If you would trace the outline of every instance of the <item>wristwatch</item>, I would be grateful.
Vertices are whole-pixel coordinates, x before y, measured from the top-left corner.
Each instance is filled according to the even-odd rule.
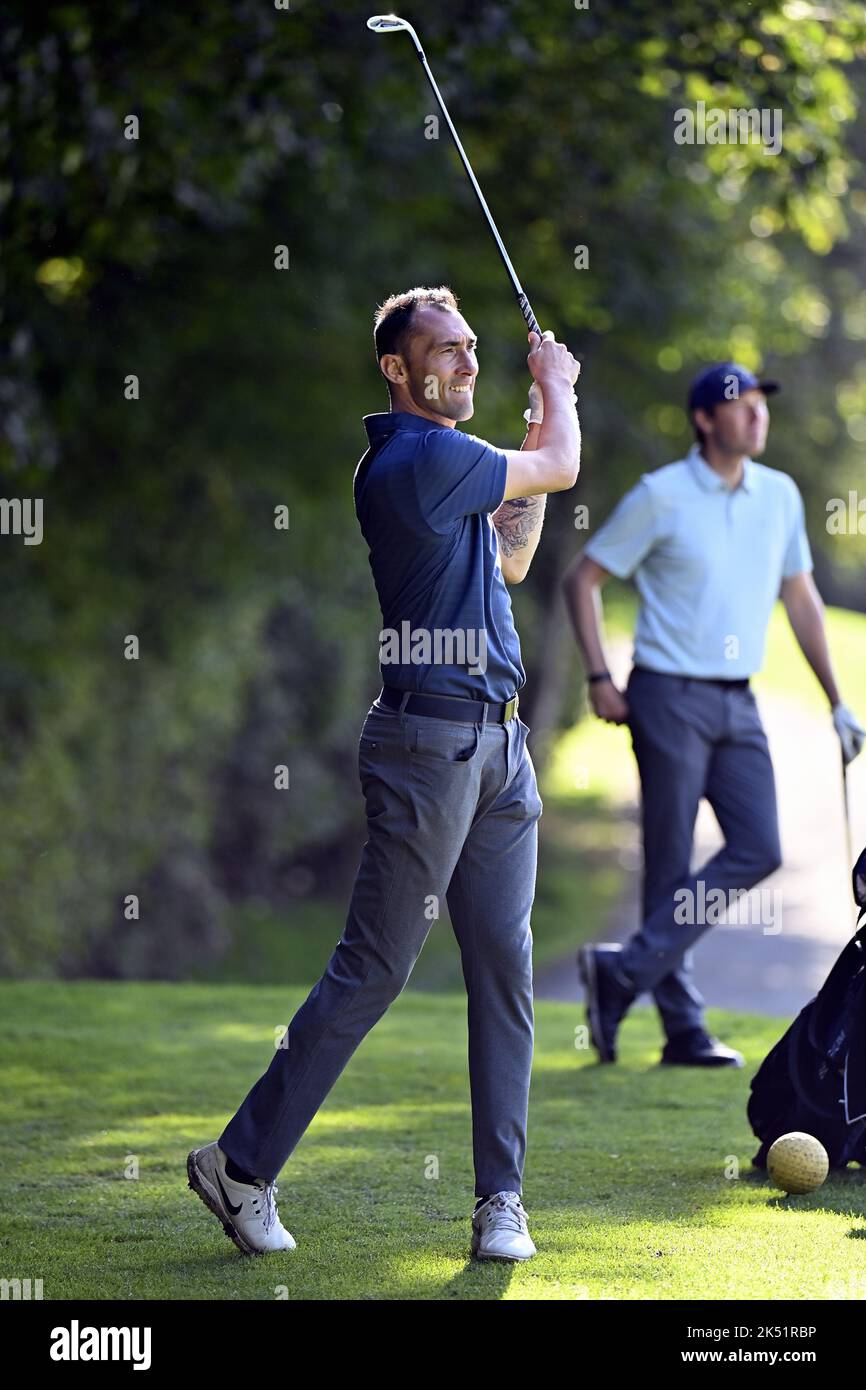
[[[601,681],[613,679],[607,669],[601,671],[588,674],[587,679],[587,684],[593,684]]]

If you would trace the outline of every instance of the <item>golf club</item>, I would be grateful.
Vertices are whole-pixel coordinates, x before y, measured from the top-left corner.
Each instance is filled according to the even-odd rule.
[[[847,775],[847,766],[843,751],[841,762],[842,783],[846,857],[846,868],[850,877],[853,870],[854,862],[850,815],[850,805]],[[855,905],[854,915],[855,919],[855,932],[858,925],[858,911]]]
[[[409,34],[433,91],[434,95],[452,136],[455,145],[488,224],[507,272],[528,329],[536,332],[541,339],[542,332],[510,259],[441,95],[417,35],[411,24],[395,14],[371,16],[367,21],[367,27],[373,31],[379,33],[403,30]]]

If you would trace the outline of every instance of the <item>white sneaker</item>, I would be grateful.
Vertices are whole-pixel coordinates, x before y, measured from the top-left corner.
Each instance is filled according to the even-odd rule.
[[[274,1251],[296,1249],[296,1242],[279,1220],[275,1204],[276,1184],[257,1180],[254,1185],[243,1184],[229,1178],[226,1172],[226,1156],[214,1141],[205,1147],[190,1152],[187,1162],[188,1185],[220,1220],[225,1232],[243,1253],[253,1255]]]
[[[513,1191],[503,1191],[492,1195],[472,1216],[472,1254],[481,1259],[516,1260],[527,1260],[538,1252],[528,1232],[525,1210],[519,1194]]]

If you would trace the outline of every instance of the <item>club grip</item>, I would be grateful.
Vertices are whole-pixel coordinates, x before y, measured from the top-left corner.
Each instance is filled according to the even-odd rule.
[[[525,293],[521,292],[518,296],[518,302],[529,332],[530,331],[536,332],[541,340],[543,335],[540,327]]]

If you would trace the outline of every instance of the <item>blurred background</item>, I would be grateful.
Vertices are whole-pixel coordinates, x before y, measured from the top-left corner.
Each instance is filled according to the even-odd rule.
[[[378,608],[350,488],[365,443],[362,415],[388,408],[372,345],[373,310],[389,294],[417,284],[451,284],[481,344],[474,432],[503,447],[519,447],[528,378],[520,313],[446,131],[426,139],[434,101],[406,36],[368,33],[370,4],[210,0],[180,7],[119,1],[9,9],[0,44],[0,208],[3,246],[0,387],[2,497],[44,499],[43,543],[1,535],[0,972],[8,976],[314,981],[339,937],[364,832],[355,754],[363,716],[378,689]],[[844,698],[865,715],[866,507],[857,526],[866,439],[866,117],[856,101],[866,75],[866,13],[860,3],[627,1],[615,6],[486,0],[422,7],[410,0],[401,11],[415,26],[537,316],[581,358],[582,472],[575,492],[553,497],[532,575],[512,595],[528,678],[523,705],[546,806],[534,941],[541,968],[602,929],[638,880],[635,785],[627,734],[585,719],[584,683],[557,586],[564,567],[639,474],[683,455],[692,439],[683,404],[688,380],[705,361],[730,357],[780,378],[765,461],[793,474],[805,497],[818,584],[827,603]],[[823,700],[777,614],[763,689],[795,712],[774,745],[799,772],[784,813],[847,893],[837,764],[806,756],[828,721]],[[675,111],[698,104],[782,111],[783,146],[676,144]],[[412,985],[432,989],[459,981],[459,960],[446,922],[435,924]],[[608,633],[627,669],[633,593],[610,591]],[[845,529],[828,529],[828,502],[855,493]],[[274,767],[289,767],[290,789],[275,790]],[[832,800],[834,817],[796,818]],[[128,635],[140,640],[138,660],[125,659]],[[139,919],[126,917],[128,895],[139,897]]]

